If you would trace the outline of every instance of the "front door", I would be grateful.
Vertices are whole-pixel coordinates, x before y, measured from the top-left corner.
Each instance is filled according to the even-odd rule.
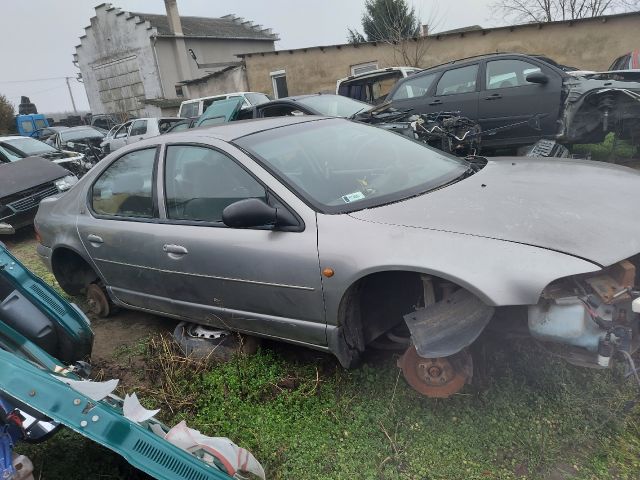
[[[326,343],[323,301],[317,246],[315,214],[309,210],[300,219],[300,228],[281,232],[268,226],[245,229],[228,228],[222,221],[222,212],[226,206],[245,198],[257,198],[280,208],[291,210],[272,194],[263,181],[248,171],[247,166],[258,168],[249,158],[234,150],[235,159],[227,152],[207,146],[185,145],[168,145],[163,166],[159,171],[164,172],[164,192],[165,218],[162,223],[162,258],[159,268],[163,273],[165,293],[172,303],[172,313],[189,317],[200,322],[275,337],[281,337],[302,343],[321,345]]]
[[[484,89],[480,95],[479,120],[484,133],[497,128],[503,128],[490,135],[483,136],[483,141],[492,144],[533,143],[542,136],[550,137],[556,134],[561,103],[562,78],[551,69],[543,65],[517,59],[500,59],[486,62]],[[548,78],[547,83],[541,84],[531,83],[526,80],[527,74],[543,72]],[[516,123],[523,123],[511,128],[504,128]],[[538,116],[536,120],[532,119],[534,115]],[[535,126],[539,123],[539,131]]]

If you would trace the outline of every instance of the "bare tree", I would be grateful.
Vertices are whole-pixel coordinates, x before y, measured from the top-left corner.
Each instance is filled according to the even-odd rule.
[[[503,14],[507,18],[516,22],[547,22],[595,17],[604,15],[631,11],[640,8],[640,0],[498,0],[490,6],[495,12]]]

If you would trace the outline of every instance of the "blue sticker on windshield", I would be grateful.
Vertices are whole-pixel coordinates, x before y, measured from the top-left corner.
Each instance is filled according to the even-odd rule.
[[[365,198],[365,195],[360,191],[352,193],[342,196],[343,201],[346,203],[350,203],[356,201],[361,200]]]

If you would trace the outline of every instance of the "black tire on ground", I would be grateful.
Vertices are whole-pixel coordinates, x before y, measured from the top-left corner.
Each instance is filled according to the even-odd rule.
[[[198,326],[188,322],[181,322],[175,328],[173,334],[174,339],[179,346],[184,355],[197,360],[212,359],[223,361],[229,361],[235,354],[240,353],[246,355],[252,355],[257,351],[261,339],[232,332],[227,332],[221,337],[214,339],[197,337],[191,333],[191,329]]]

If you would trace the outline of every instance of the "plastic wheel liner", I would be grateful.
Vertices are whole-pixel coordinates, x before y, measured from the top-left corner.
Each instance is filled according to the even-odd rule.
[[[411,333],[412,340],[419,355],[425,358],[435,358],[453,355],[472,343],[480,334],[493,315],[495,308],[485,305],[478,297],[461,288],[445,299],[424,308],[419,309],[404,316],[405,321]]]

